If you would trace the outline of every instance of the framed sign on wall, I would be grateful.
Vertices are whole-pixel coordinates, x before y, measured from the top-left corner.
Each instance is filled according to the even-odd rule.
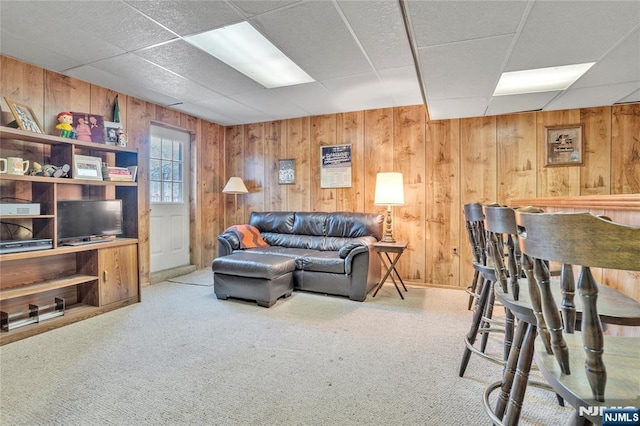
[[[583,127],[581,123],[576,125],[553,126],[545,127],[545,147],[546,151],[545,166],[578,166],[583,164]]]
[[[352,152],[350,143],[343,145],[329,145],[320,147],[321,167],[321,188],[339,188],[352,186]]]

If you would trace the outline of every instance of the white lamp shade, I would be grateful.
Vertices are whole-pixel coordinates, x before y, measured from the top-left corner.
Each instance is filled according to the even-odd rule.
[[[376,179],[376,183],[374,201],[374,205],[385,205],[389,206],[394,205],[404,205],[404,194],[403,177],[402,173],[394,172],[386,172],[382,173],[378,173]]]
[[[231,177],[225,186],[222,192],[224,193],[237,194],[247,194],[248,190],[240,177]]]

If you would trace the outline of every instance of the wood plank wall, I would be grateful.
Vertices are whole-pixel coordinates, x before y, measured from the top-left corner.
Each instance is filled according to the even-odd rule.
[[[225,156],[226,176],[242,176],[251,193],[238,197],[238,210],[231,210],[232,199],[229,195],[225,205],[224,226],[247,221],[252,210],[291,210],[384,212],[384,208],[373,204],[376,172],[397,171],[404,173],[406,206],[393,208],[394,232],[396,239],[408,241],[408,251],[399,262],[400,273],[409,281],[442,286],[464,287],[473,274],[468,261],[471,257],[466,238],[462,208],[465,203],[497,201],[508,205],[512,199],[537,197],[629,193],[640,193],[640,103],[623,105],[549,112],[537,112],[452,120],[427,121],[423,105],[334,114],[236,126],[226,127]],[[544,126],[584,124],[584,165],[579,167],[544,167]],[[353,184],[351,188],[320,189],[320,145],[353,144]],[[277,159],[292,158],[296,160],[296,185],[277,185]]]
[[[511,199],[550,196],[640,193],[640,104],[550,112],[537,112],[455,120],[427,121],[424,105],[351,112],[225,127],[0,55],[0,95],[26,103],[33,108],[48,133],[53,133],[56,113],[64,110],[83,111],[111,118],[114,99],[118,94],[122,120],[128,133],[130,145],[140,149],[140,272],[142,286],[149,283],[148,133],[151,121],[192,131],[191,210],[191,262],[199,267],[208,267],[217,253],[217,235],[229,225],[246,221],[252,210],[304,210],[384,212],[384,208],[373,205],[376,172],[399,171],[404,174],[406,206],[393,208],[396,238],[408,241],[410,247],[399,263],[400,271],[409,281],[443,286],[464,287],[470,279],[469,258],[462,209],[464,203],[496,201],[507,204]],[[585,164],[581,167],[544,168],[544,126],[581,123],[585,126]],[[353,175],[351,188],[319,189],[319,159],[320,145],[353,144]],[[228,178],[237,175],[244,179],[251,194],[238,196],[237,210],[232,196],[220,193]],[[294,185],[278,185],[278,159],[296,159],[296,180]],[[2,101],[2,112],[9,110]]]

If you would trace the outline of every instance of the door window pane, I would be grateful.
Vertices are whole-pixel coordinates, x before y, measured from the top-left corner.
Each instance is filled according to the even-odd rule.
[[[150,162],[150,199],[151,203],[183,203],[184,199],[182,186],[184,181],[183,152],[183,143],[171,139],[151,137]]]

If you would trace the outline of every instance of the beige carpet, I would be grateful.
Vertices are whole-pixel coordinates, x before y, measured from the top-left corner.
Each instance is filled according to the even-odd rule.
[[[168,279],[167,281],[174,283],[195,285],[206,286],[213,286],[213,274],[212,269],[208,268],[195,271],[191,273],[173,278]]]
[[[212,287],[167,282],[143,288],[142,303],[0,347],[0,425],[20,425],[456,425],[491,424],[482,407],[482,393],[487,384],[500,378],[500,367],[473,356],[465,378],[458,378],[457,369],[471,315],[466,309],[466,294],[460,291],[431,288],[411,288],[402,302],[393,287],[385,285],[376,297],[359,304],[344,298],[297,292],[268,310],[248,302],[215,299]],[[528,393],[521,425],[564,425],[572,410],[558,407],[552,394],[533,389]]]

